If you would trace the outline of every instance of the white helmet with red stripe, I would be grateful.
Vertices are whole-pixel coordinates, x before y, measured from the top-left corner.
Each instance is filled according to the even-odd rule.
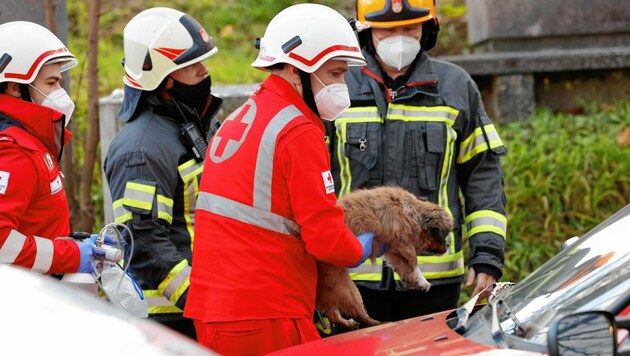
[[[299,4],[288,7],[276,15],[267,26],[264,36],[256,45],[261,49],[257,58],[251,65],[262,70],[279,63],[288,63],[307,73],[311,73],[315,71],[323,64],[330,59],[346,61],[350,65],[365,65],[365,59],[362,54],[356,37],[349,23],[336,11],[326,6],[317,4]]]
[[[197,21],[187,14],[173,9],[161,7],[144,10],[129,21],[124,30],[124,61],[125,75],[123,79],[124,83],[130,87],[146,91],[155,90],[169,74],[176,70],[205,60],[217,53],[218,49],[215,45],[213,39]]]
[[[54,34],[43,26],[28,21],[14,21],[0,25],[0,82],[15,82],[25,84],[33,82],[44,64],[61,63],[60,71],[62,72],[75,66],[78,62],[74,56]]]

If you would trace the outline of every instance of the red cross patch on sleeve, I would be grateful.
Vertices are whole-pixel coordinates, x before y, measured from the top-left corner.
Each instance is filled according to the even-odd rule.
[[[330,171],[325,171],[327,172],[322,172],[322,176],[324,185],[326,192],[326,194],[334,193],[335,189],[334,185],[334,181],[332,175]]]

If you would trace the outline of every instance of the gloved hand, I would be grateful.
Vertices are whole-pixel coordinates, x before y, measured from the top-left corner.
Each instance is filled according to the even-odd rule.
[[[375,234],[371,232],[367,232],[358,235],[357,238],[361,244],[363,248],[363,252],[361,257],[357,264],[350,266],[352,268],[357,267],[365,262],[372,254],[372,244]]]
[[[86,239],[81,241],[73,240],[78,245],[80,252],[80,260],[79,267],[77,271],[79,273],[94,273],[94,267],[92,263],[92,259],[94,251],[97,248],[91,239]]]

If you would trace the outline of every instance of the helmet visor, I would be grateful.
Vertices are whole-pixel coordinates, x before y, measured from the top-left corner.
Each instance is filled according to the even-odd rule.
[[[179,20],[189,33],[193,41],[193,45],[174,59],[173,62],[178,65],[190,62],[202,57],[215,48],[215,44],[213,38],[207,34],[205,30],[198,22],[188,15],[184,15]]]

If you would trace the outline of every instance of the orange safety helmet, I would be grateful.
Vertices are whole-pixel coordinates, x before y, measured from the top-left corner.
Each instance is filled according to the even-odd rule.
[[[439,25],[435,10],[435,0],[357,0],[357,19],[364,27],[389,27],[402,26],[419,23],[423,23],[423,32],[421,40],[422,48],[426,51],[434,47],[437,40],[437,35],[439,31]]]

